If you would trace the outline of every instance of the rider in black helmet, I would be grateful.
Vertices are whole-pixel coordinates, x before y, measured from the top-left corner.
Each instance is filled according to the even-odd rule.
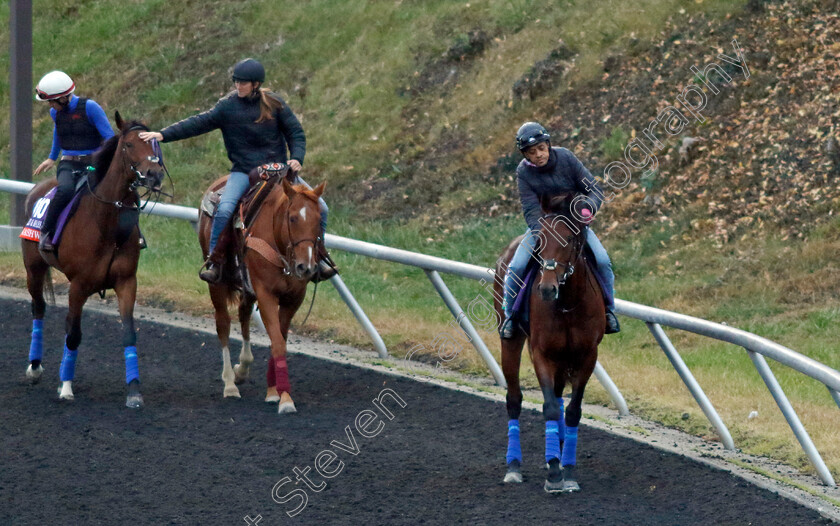
[[[261,86],[265,80],[265,70],[260,62],[252,58],[247,58],[234,65],[232,79],[236,89],[224,97],[211,109],[171,125],[158,132],[141,132],[140,137],[145,140],[155,138],[162,142],[171,142],[196,136],[220,128],[228,155],[233,165],[212,225],[208,260],[200,273],[200,278],[213,284],[221,278],[221,264],[225,261],[224,247],[216,242],[228,224],[239,200],[249,187],[248,173],[254,168],[270,162],[285,162],[296,175],[300,170],[305,156],[306,142],[304,131],[299,121],[282,98]],[[335,270],[322,259],[314,280],[328,279],[335,274]],[[321,214],[322,244],[326,227],[328,211],[325,201],[321,198],[319,204]],[[295,183],[309,186],[297,175]],[[326,255],[326,249],[321,246],[322,253]]]
[[[601,204],[601,193],[594,178],[570,150],[550,145],[550,136],[544,127],[536,122],[525,122],[516,133],[516,145],[524,158],[516,169],[517,180],[523,212],[528,226],[524,237],[510,262],[505,279],[505,292],[503,305],[505,319],[500,327],[501,338],[510,339],[516,332],[512,309],[514,301],[519,292],[519,284],[524,278],[528,262],[534,252],[536,237],[530,234],[540,228],[539,220],[542,215],[540,200],[541,195],[556,195],[568,191],[586,194],[588,202],[597,210]],[[596,259],[596,268],[607,288],[605,292],[607,334],[619,332],[620,326],[613,310],[614,292],[614,276],[608,254],[591,228],[587,228],[586,242]]]

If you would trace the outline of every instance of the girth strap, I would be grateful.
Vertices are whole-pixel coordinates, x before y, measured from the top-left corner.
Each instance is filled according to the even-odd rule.
[[[282,257],[277,249],[262,239],[251,236],[246,237],[246,246],[254,250],[271,263],[279,268],[283,269],[287,268],[287,261]]]

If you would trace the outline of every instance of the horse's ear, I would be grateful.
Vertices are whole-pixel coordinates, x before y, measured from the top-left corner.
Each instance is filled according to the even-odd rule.
[[[545,215],[551,213],[551,203],[552,199],[549,194],[541,194],[540,197],[540,205],[542,210]]]
[[[120,111],[115,111],[115,121],[119,130],[123,130],[122,129],[125,123],[124,122],[119,112]]]
[[[326,180],[318,185],[313,189],[313,191],[317,197],[321,197],[325,189],[326,185]]]
[[[282,189],[289,199],[290,199],[295,195],[295,191],[293,187],[288,181],[285,177],[284,177],[281,182]]]

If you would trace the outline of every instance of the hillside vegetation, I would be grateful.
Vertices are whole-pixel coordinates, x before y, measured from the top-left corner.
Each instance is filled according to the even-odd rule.
[[[230,89],[230,66],[247,55],[262,59],[268,71],[267,85],[281,93],[304,124],[308,142],[304,176],[311,184],[326,180],[332,233],[491,267],[507,241],[524,229],[512,173],[521,156],[513,148],[513,135],[522,121],[539,120],[550,129],[555,143],[569,148],[599,177],[652,122],[690,85],[700,86],[707,100],[703,123],[691,116],[678,135],[660,133],[656,170],[633,168],[630,180],[600,212],[595,227],[614,259],[618,297],[728,323],[772,339],[839,369],[840,241],[837,127],[840,116],[840,22],[834,1],[659,0],[584,2],[579,0],[387,1],[198,1],[35,0],[34,79],[55,68],[73,75],[80,94],[93,96],[108,112],[145,120],[154,130],[207,108]],[[743,350],[674,332],[670,335],[734,434],[737,446],[811,469]],[[346,281],[397,358],[418,342],[428,345],[451,319],[422,272],[346,254],[335,254]],[[713,432],[642,323],[622,318],[623,333],[605,338],[599,357],[636,412],[714,439]],[[185,224],[154,218],[141,219],[150,244],[140,261],[140,302],[207,314],[210,310],[206,286],[195,276],[201,256],[193,231]],[[194,206],[208,184],[229,167],[219,132],[164,146],[178,204]],[[840,417],[824,386],[773,366],[802,419],[835,474],[840,471]],[[294,329],[369,347],[368,341],[333,290],[321,286],[309,324]],[[47,155],[52,124],[44,106],[35,104],[35,164]],[[24,275],[17,255],[1,255],[2,280],[21,285]],[[463,306],[482,291],[471,281],[444,277]],[[470,349],[449,364],[466,373],[487,375],[480,361]],[[8,177],[8,113],[0,114],[0,176]],[[734,38],[743,52],[751,76],[718,56],[735,57]],[[715,61],[731,79],[696,73]],[[687,156],[677,152],[685,137],[701,138]],[[9,6],[0,5],[0,31],[7,32]],[[0,102],[9,105],[8,80],[0,79]],[[604,392],[595,384],[588,399],[608,403]],[[8,37],[3,35],[0,60],[9,67]],[[487,344],[498,354],[498,340],[487,332]],[[762,418],[747,421],[750,410],[758,410]],[[525,385],[536,385],[530,371]]]

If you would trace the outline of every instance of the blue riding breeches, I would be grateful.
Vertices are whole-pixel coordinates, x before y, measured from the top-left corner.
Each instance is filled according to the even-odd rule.
[[[232,216],[241,197],[246,193],[249,188],[249,180],[248,175],[242,172],[232,172],[229,177],[224,189],[215,215],[213,221],[209,246],[210,253],[212,253],[222,232],[228,224]],[[319,198],[319,206],[321,217],[320,223],[322,232],[322,239],[326,229],[328,212],[328,208],[323,198]],[[295,184],[301,184],[311,189],[311,188],[300,176],[296,176]]]
[[[538,237],[529,229],[525,231],[525,236],[517,248],[510,262],[505,278],[505,289],[503,306],[506,317],[511,318],[513,305],[517,296],[520,292],[522,281],[524,280],[526,268],[531,257],[534,253],[535,245]],[[595,258],[596,268],[602,280],[606,285],[608,290],[604,291],[606,297],[604,302],[608,308],[613,307],[614,299],[614,275],[609,257],[605,249],[591,228],[587,229],[586,240],[587,245]]]
[[[209,252],[213,252],[220,236],[228,224],[233,214],[240,199],[249,188],[249,178],[246,173],[233,171],[230,175],[222,193],[218,207],[214,216],[209,245]]]

